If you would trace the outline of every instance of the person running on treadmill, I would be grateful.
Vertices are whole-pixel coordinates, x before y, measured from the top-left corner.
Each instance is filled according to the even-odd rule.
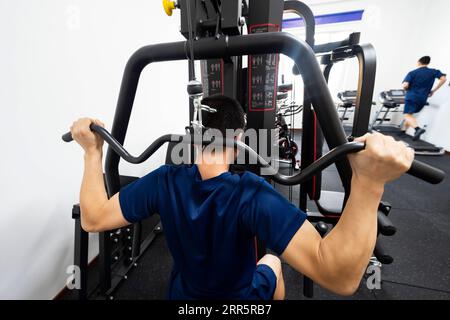
[[[98,232],[119,228],[144,219],[155,213],[159,213],[167,243],[174,262],[168,292],[168,299],[230,299],[263,300],[284,298],[284,283],[280,259],[269,253],[256,262],[255,237],[294,268],[330,291],[343,295],[353,294],[359,285],[373,252],[377,236],[377,209],[383,193],[385,183],[394,180],[409,169],[413,161],[414,153],[402,143],[378,133],[368,134],[355,140],[366,143],[366,150],[348,156],[353,170],[350,195],[340,220],[324,239],[306,219],[306,215],[279,193],[263,178],[249,172],[237,174],[229,171],[229,164],[234,162],[237,152],[233,147],[226,147],[222,150],[199,149],[195,165],[164,165],[125,187],[108,199],[103,180],[102,161],[103,139],[88,128],[92,122],[104,126],[100,121],[86,118],[75,121],[71,129],[72,136],[84,150],[84,173],[80,191],[81,222],[83,229],[89,232]],[[245,129],[245,117],[242,107],[236,100],[223,96],[211,96],[203,99],[202,103],[216,109],[215,113],[208,114],[203,123],[206,127],[219,129],[224,135],[226,129]]]
[[[428,68],[431,58],[428,56],[424,56],[418,60],[418,68],[408,73],[403,82],[402,86],[406,91],[404,111],[404,122],[402,130],[404,133],[410,127],[416,130],[412,140],[418,140],[422,134],[426,131],[424,128],[419,127],[413,114],[420,112],[426,104],[428,97],[430,97],[446,82],[446,75],[437,69]],[[432,88],[436,79],[440,79],[434,90]]]

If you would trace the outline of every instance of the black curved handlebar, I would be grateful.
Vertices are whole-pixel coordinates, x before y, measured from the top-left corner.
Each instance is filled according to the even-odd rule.
[[[266,175],[271,177],[276,182],[285,185],[295,185],[303,183],[319,172],[323,170],[340,159],[347,154],[359,152],[365,148],[365,144],[360,142],[350,142],[339,146],[331,150],[299,173],[291,176],[281,174],[275,169],[263,158],[247,145],[241,141],[229,140],[199,140],[198,142],[189,135],[180,135],[170,134],[164,135],[155,140],[142,154],[136,157],[130,154],[107,130],[100,126],[91,123],[90,127],[92,131],[100,135],[121,158],[128,162],[135,164],[141,163],[145,161],[152,155],[166,142],[173,142],[194,144],[199,142],[205,145],[211,144],[233,146],[245,152],[249,157],[260,165],[268,170]],[[419,161],[414,160],[411,167],[407,173],[418,178],[433,184],[438,184],[444,179],[445,173],[441,170]],[[62,136],[63,141],[68,142],[73,140],[71,133],[69,132]]]
[[[299,105],[295,107],[290,109],[284,108],[281,110],[284,111],[283,116],[288,117],[295,115],[299,113],[303,110],[303,105]]]
[[[156,140],[140,155],[136,157],[132,155],[103,127],[93,124],[90,125],[90,129],[100,135],[104,140],[121,158],[130,163],[137,164],[143,163],[145,161],[157,151],[164,143],[178,140],[170,140],[176,137],[176,135],[167,134],[162,136]],[[71,132],[68,132],[62,136],[62,140],[66,142],[71,142],[73,139]]]

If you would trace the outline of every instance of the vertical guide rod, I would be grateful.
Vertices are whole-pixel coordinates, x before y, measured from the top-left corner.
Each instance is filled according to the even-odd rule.
[[[190,0],[186,0],[187,10],[187,14],[189,38],[188,38],[190,54],[188,64],[189,62],[189,80],[196,80],[195,73],[195,62],[193,46],[193,33],[192,22],[191,9],[191,5]]]

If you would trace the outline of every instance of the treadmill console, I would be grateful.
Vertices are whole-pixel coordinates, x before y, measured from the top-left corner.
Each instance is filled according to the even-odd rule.
[[[406,91],[402,89],[394,89],[392,90],[384,91],[380,93],[380,101],[383,103],[387,103],[404,104],[405,97],[406,93]]]
[[[354,104],[356,103],[357,91],[345,91],[343,92],[339,92],[337,96],[344,104],[350,104],[348,103]]]

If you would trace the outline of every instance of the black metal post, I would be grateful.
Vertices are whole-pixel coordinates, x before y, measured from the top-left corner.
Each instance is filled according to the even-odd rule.
[[[270,53],[268,54],[248,55],[247,92],[248,103],[247,114],[247,129],[255,129],[258,133],[258,147],[257,152],[260,153],[259,146],[265,142],[267,152],[265,156],[268,161],[271,155],[272,135],[271,129],[274,129],[276,113],[276,99],[278,83],[278,68],[279,54]],[[249,34],[277,32],[281,29],[284,0],[250,0],[247,24]],[[257,259],[262,258],[266,253],[266,245],[257,239]],[[246,169],[259,175],[260,169],[257,165],[247,165]],[[259,131],[259,129],[266,129],[266,132]]]
[[[311,103],[305,86],[304,93],[303,109],[302,130],[301,163],[301,169],[306,168],[309,164],[313,162],[314,138],[313,133],[314,127],[313,123],[314,119],[314,115],[311,107]],[[305,41],[311,48],[314,48],[315,40],[315,18],[313,13],[307,5],[299,1],[285,1],[284,6],[284,11],[288,13],[294,13],[304,19],[306,36]],[[299,189],[300,194],[299,197],[299,208],[306,212],[307,208],[307,195],[309,190],[311,190],[311,180],[306,183],[301,185]],[[298,74],[300,72],[297,65],[294,66],[294,74]],[[314,180],[317,177],[313,177]]]
[[[315,18],[313,13],[307,5],[300,1],[294,1],[290,0],[284,2],[284,12],[289,13],[294,13],[301,17],[305,22],[305,27],[306,35],[305,39],[306,43],[313,47],[314,47],[315,39],[314,40],[315,34]]]
[[[87,283],[88,275],[88,244],[89,234],[85,231],[83,229],[81,225],[80,212],[80,207],[78,204],[73,206],[72,213],[72,217],[75,222],[75,229],[74,252],[74,265],[78,267],[80,272],[80,287],[81,288],[77,289],[78,300],[86,300],[88,293]]]
[[[354,46],[354,51],[358,59],[359,63],[358,95],[356,99],[352,133],[355,138],[363,135],[368,132],[372,103],[376,72],[376,53],[374,47],[370,44],[365,44],[363,45],[358,45]]]

